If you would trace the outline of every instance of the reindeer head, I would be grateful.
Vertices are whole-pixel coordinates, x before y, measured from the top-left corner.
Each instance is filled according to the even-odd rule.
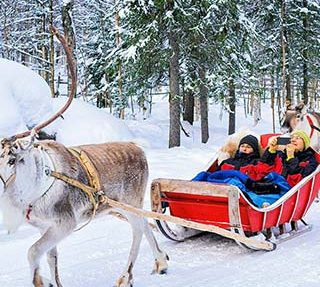
[[[289,105],[291,106],[287,106],[286,110],[283,117],[281,121],[281,130],[283,133],[290,132],[298,126],[303,119],[305,114],[307,113],[307,108],[304,104],[303,102],[296,106]]]
[[[11,139],[3,139],[0,144],[0,197],[4,191],[5,192],[15,178],[17,166],[24,163],[24,157],[26,154],[26,152],[33,146],[34,138],[33,136],[30,140],[22,139],[24,140],[18,140],[13,138]]]

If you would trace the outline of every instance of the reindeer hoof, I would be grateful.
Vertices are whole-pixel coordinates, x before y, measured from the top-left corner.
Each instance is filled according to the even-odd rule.
[[[55,287],[57,286],[45,280],[43,280],[43,284],[38,286],[45,287]]]
[[[47,278],[40,276],[38,276],[33,282],[35,287],[56,287],[56,285],[52,284],[50,280]]]
[[[45,287],[56,287],[56,285],[50,282],[50,280],[46,278],[42,277],[43,285]]]
[[[116,281],[115,287],[133,287],[133,284],[132,275],[128,273],[127,273],[123,275]]]
[[[150,273],[153,275],[154,274],[158,274],[162,275],[167,274],[167,272],[168,268],[165,268],[160,270],[152,269],[154,270]]]
[[[159,271],[160,276],[161,275],[167,274],[167,270],[169,269],[166,268]]]
[[[155,274],[155,273],[163,275],[163,274],[167,274],[168,266],[167,261],[169,258],[167,254],[166,255],[165,253],[163,258],[159,258],[155,260],[155,265],[153,270],[151,274]]]

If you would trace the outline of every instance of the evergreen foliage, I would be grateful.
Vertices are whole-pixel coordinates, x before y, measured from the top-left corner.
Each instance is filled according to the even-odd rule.
[[[270,78],[275,79],[275,91],[280,99],[284,70],[288,95],[296,102],[302,99],[306,102],[314,102],[317,96],[320,73],[320,4],[318,0],[284,0],[278,1],[216,0],[76,0],[73,10],[74,26],[77,45],[78,77],[82,87],[81,92],[86,99],[94,101],[100,107],[109,107],[112,112],[119,116],[126,109],[127,116],[136,113],[134,107],[135,103],[146,109],[145,102],[151,90],[161,87],[168,87],[172,76],[169,72],[174,50],[170,41],[174,35],[179,49],[177,77],[180,92],[173,96],[178,102],[184,113],[184,96],[193,101],[205,93],[220,103],[233,114],[232,106],[239,95],[245,95],[246,99],[250,97],[259,98],[271,90]],[[49,13],[49,1],[35,1],[0,0],[0,56],[30,65],[39,70],[49,71],[48,53],[50,49],[48,21]],[[61,8],[64,2],[60,0],[54,0],[54,24],[61,28]],[[57,45],[56,58],[61,61],[61,54]],[[284,6],[284,15],[280,14]],[[285,42],[286,50],[282,49]]]

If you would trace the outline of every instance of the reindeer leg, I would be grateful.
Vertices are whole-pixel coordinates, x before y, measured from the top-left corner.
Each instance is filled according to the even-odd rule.
[[[56,225],[52,226],[44,233],[40,239],[31,246],[28,252],[28,257],[31,273],[33,280],[33,285],[36,287],[51,287],[55,286],[51,283],[46,283],[40,275],[40,268],[39,266],[40,260],[44,253],[54,249],[58,242],[60,241],[72,232],[75,224],[66,224],[62,226],[60,225]],[[56,286],[63,287],[59,281],[60,286],[58,285]]]
[[[58,268],[58,255],[56,246],[47,252],[47,259],[49,266],[52,280],[54,279],[55,282],[57,287],[62,287],[62,285],[59,277]]]
[[[132,270],[135,262],[138,255],[139,250],[141,241],[142,239],[143,231],[141,228],[140,222],[139,218],[134,215],[123,212],[124,213],[120,212],[121,214],[127,218],[132,228],[132,243],[126,268],[125,269],[125,270],[120,277],[116,282],[115,286],[118,287],[132,287],[133,285],[133,281]]]
[[[143,225],[144,233],[148,241],[153,253],[155,260],[155,265],[152,274],[156,273],[161,274],[165,274],[167,273],[168,265],[167,260],[169,260],[169,258],[167,254],[160,249],[155,237],[146,219],[144,217],[143,220]]]

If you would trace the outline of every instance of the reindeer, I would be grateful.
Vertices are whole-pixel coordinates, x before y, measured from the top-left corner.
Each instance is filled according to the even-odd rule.
[[[131,224],[133,236],[132,243],[126,268],[116,282],[116,287],[125,287],[132,286],[133,282],[132,270],[136,259],[143,233],[150,244],[155,260],[154,272],[161,274],[166,273],[168,256],[159,247],[146,219],[138,216],[121,208],[115,208],[100,199],[107,198],[138,208],[142,208],[148,176],[148,165],[143,150],[133,143],[118,142],[92,145],[85,145],[67,149],[63,144],[51,141],[34,142],[35,134],[63,113],[70,104],[75,91],[76,74],[72,55],[64,39],[56,29],[52,29],[64,47],[66,53],[72,80],[69,99],[65,106],[50,119],[34,128],[33,132],[29,138],[30,130],[0,141],[0,195],[4,218],[10,229],[15,229],[25,220],[30,224],[38,228],[42,237],[32,245],[28,252],[28,256],[33,286],[38,287],[53,286],[62,287],[58,270],[58,259],[57,244],[72,233],[76,227],[84,222],[88,223],[95,215],[110,214],[119,214]],[[40,274],[40,259],[46,252],[52,280],[44,279]]]
[[[281,121],[281,130],[283,133],[290,132],[294,129],[301,129],[305,131],[309,136],[311,140],[311,145],[314,149],[318,150],[320,147],[320,114],[313,111],[308,111],[308,107],[303,104],[305,103],[301,103],[296,106],[288,106],[285,112]]]
[[[65,146],[53,141],[45,141],[35,144],[30,140],[2,140],[0,154],[0,183],[3,199],[11,210],[16,210],[16,217],[26,218],[28,223],[36,227],[41,231],[42,237],[29,248],[28,257],[34,286],[62,286],[59,278],[57,258],[57,244],[63,239],[70,235],[79,223],[89,220],[93,214],[95,204],[85,192],[59,179],[52,177],[53,170],[89,186],[89,181],[86,170],[79,160]],[[101,187],[101,191],[111,199],[126,203],[138,208],[142,207],[148,175],[148,168],[146,159],[142,150],[133,143],[114,142],[103,144],[78,146],[78,149],[87,154],[98,172],[98,177]],[[146,220],[124,210],[112,208],[108,205],[100,204],[96,209],[96,214],[111,213],[119,213],[128,220],[131,225],[133,233],[133,240],[127,265],[124,272],[117,281],[116,286],[132,286],[132,269],[137,256],[142,234],[146,235],[155,257],[155,266],[154,271],[158,273],[165,273],[167,268],[167,255],[160,250]],[[51,276],[51,285],[46,285],[39,272],[39,265],[40,259],[44,253],[47,253]]]

